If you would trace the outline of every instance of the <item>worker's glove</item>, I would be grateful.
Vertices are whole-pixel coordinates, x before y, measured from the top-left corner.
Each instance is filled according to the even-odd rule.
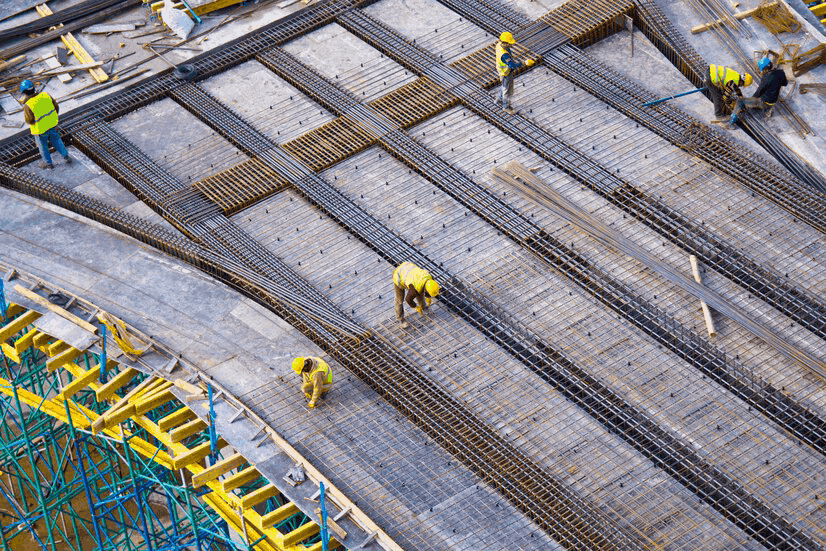
[[[315,403],[314,401],[310,401],[308,405],[308,407],[312,409],[315,408]]]
[[[416,310],[419,314],[423,314],[423,310],[421,306],[417,306],[416,309]]]
[[[426,304],[429,308],[431,305],[432,301],[431,297],[426,297]]]
[[[526,66],[528,67],[532,67],[535,63],[536,62],[532,59],[527,59],[525,63]]]
[[[738,119],[738,115],[733,113],[730,118],[730,123],[733,125],[737,123]]]

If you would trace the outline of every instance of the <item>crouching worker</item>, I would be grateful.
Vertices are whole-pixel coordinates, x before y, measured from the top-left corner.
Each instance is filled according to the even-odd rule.
[[[403,262],[393,271],[393,278],[395,293],[395,310],[396,318],[401,321],[402,328],[407,328],[408,324],[404,319],[404,302],[421,314],[425,313],[426,309],[431,303],[431,297],[435,297],[439,294],[440,288],[438,284],[427,271],[420,268],[410,262]],[[418,299],[418,306],[414,303]]]
[[[331,367],[319,357],[296,357],[292,363],[292,369],[298,374],[302,375],[302,385],[301,389],[305,396],[309,401],[308,407],[314,408],[320,399],[324,398],[331,388],[333,380]]]
[[[746,74],[742,75],[730,68],[720,65],[711,64],[705,78],[705,85],[708,90],[709,94],[714,106],[714,115],[719,120],[724,120],[726,113],[734,109],[736,100],[742,98],[741,86],[750,86],[753,80],[750,74]]]
[[[779,97],[781,88],[789,84],[788,80],[785,73],[782,69],[773,69],[773,65],[769,57],[764,57],[758,63],[758,68],[762,77],[760,83],[752,98],[743,98],[739,100],[730,120],[731,124],[735,124],[744,109],[760,109],[758,110],[770,109],[775,105]]]

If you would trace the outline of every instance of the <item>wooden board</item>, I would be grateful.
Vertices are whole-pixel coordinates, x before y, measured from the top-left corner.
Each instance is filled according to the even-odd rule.
[[[60,36],[64,43],[72,52],[80,63],[94,63],[96,62],[75,37],[70,32]],[[99,84],[109,79],[108,75],[101,68],[94,68],[89,70],[90,74]],[[53,14],[52,10],[45,4],[40,4],[35,7],[40,17],[45,17]]]
[[[49,69],[60,69],[64,68],[53,53],[51,55],[43,57],[43,61]],[[57,75],[56,75],[61,82],[66,83],[72,81],[72,76],[69,74],[62,73]]]

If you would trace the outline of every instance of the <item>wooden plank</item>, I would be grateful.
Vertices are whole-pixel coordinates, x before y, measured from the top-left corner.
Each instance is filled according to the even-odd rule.
[[[14,290],[26,298],[49,310],[65,318],[88,331],[92,333],[96,333],[97,327],[62,308],[61,308],[50,302],[45,298],[16,283]]]
[[[40,313],[32,310],[19,317],[0,328],[0,341],[5,341],[38,319],[41,315]]]
[[[196,415],[188,406],[183,406],[172,413],[162,418],[158,423],[159,429],[164,432],[168,432],[175,427],[187,422],[196,417]]]
[[[300,510],[296,504],[292,502],[288,502],[288,503],[271,512],[265,514],[260,517],[261,521],[259,528],[263,530],[269,528],[278,523],[286,519],[300,511]]]
[[[184,453],[178,456],[173,457],[173,464],[175,471],[184,467],[190,464],[199,462],[210,454],[210,442],[207,441]],[[223,438],[219,438],[215,449],[219,449],[226,445],[226,443]]]
[[[243,470],[222,481],[222,488],[225,493],[244,485],[262,476],[254,466],[250,466]]]
[[[242,497],[241,500],[242,507],[249,508],[279,494],[279,489],[272,484],[268,484]]]
[[[175,443],[181,442],[190,436],[202,432],[202,431],[209,426],[201,419],[195,419],[174,429],[169,433],[171,441]]]
[[[79,65],[61,66],[53,70],[48,70],[37,73],[38,75],[47,76],[66,76],[66,74],[71,72],[91,69],[102,66],[104,62],[94,62]]]
[[[135,377],[134,376],[139,372],[132,368],[127,368],[108,381],[96,390],[96,397],[98,401],[108,400],[110,398],[115,395],[116,391],[124,386]],[[115,364],[114,360],[108,360],[107,365],[108,367],[110,363]]]
[[[62,69],[63,65],[58,61],[57,57],[53,54],[47,56],[43,56],[42,61],[46,64],[49,69]],[[59,80],[64,83],[70,82],[72,80],[72,76],[68,74],[63,73],[47,73],[49,74],[57,74]],[[44,72],[39,74],[47,74],[45,70]]]
[[[83,29],[83,34],[105,34],[117,32],[124,32],[133,31],[137,28],[135,24],[127,23],[116,23],[112,24],[100,24],[92,25]]]
[[[69,399],[77,393],[85,388],[90,384],[97,380],[100,374],[99,366],[95,366],[80,377],[77,378],[66,386],[63,390],[57,397],[59,399]]]
[[[230,471],[248,462],[242,454],[237,453],[225,459],[197,474],[192,477],[192,484],[193,488],[197,488],[211,481],[216,479]]]
[[[46,362],[48,372],[52,372],[66,364],[72,362],[84,353],[84,351],[69,347]],[[59,343],[56,343],[51,346],[55,346]]]
[[[81,63],[92,63],[96,62],[75,37],[71,33],[61,34],[61,39],[66,46],[74,53],[76,59]],[[101,68],[94,68],[89,70],[90,74],[99,84],[109,79],[108,75]],[[44,3],[36,6],[36,10],[41,17],[45,17],[53,14],[52,10]]]

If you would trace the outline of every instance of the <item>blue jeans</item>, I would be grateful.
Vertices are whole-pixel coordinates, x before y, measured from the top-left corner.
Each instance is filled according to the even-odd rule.
[[[511,99],[513,92],[514,74],[512,71],[507,75],[501,78],[501,82],[500,87],[499,98],[502,102],[503,108],[511,108]]]
[[[66,160],[69,156],[68,152],[62,140],[56,127],[55,127],[39,135],[33,135],[41,156],[46,163],[52,163],[51,156],[49,150],[49,142],[56,150]]]

